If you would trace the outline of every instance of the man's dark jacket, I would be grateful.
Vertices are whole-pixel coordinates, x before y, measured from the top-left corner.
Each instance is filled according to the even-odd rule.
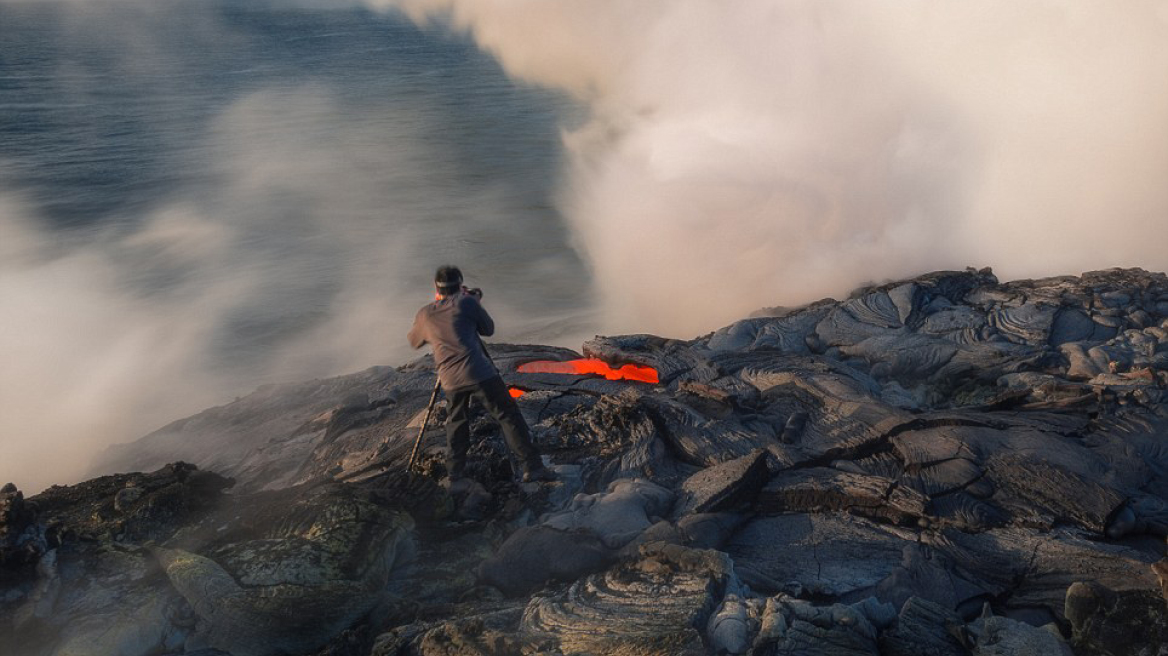
[[[419,310],[408,336],[411,346],[416,349],[428,343],[432,345],[435,362],[442,387],[449,392],[476,385],[499,374],[483,349],[479,335],[490,336],[494,333],[494,322],[475,296],[459,292],[439,299]]]

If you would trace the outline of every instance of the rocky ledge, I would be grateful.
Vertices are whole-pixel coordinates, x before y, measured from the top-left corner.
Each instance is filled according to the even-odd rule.
[[[25,498],[11,485],[0,491],[0,653],[22,656],[149,656],[625,654],[887,655],[1168,654],[1165,541],[1168,521],[1168,277],[1128,269],[1000,284],[988,270],[936,273],[793,309],[774,309],[689,342],[639,335],[595,338],[579,353],[552,347],[494,345],[491,349],[559,480],[551,483],[517,484],[497,427],[481,414],[475,419],[470,488],[453,495],[441,486],[442,412],[424,435],[420,474],[404,471],[434,379],[430,359],[328,380],[269,387],[109,451],[101,471],[150,471],[107,476]],[[567,374],[517,372],[521,363],[583,356],[656,369],[658,384]]]

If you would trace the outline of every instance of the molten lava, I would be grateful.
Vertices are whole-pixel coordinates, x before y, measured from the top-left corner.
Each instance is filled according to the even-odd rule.
[[[631,364],[627,364],[615,369],[602,360],[593,358],[568,361],[541,361],[529,362],[521,365],[516,369],[522,373],[545,373],[568,374],[600,375],[609,380],[627,380],[650,383],[659,383],[658,371],[651,367]]]
[[[525,394],[525,391],[511,386],[508,390],[511,397],[514,398],[518,398],[524,394]]]

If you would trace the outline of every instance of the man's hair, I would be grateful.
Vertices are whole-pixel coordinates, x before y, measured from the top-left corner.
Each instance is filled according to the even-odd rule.
[[[438,268],[435,275],[435,284],[439,293],[445,295],[453,294],[461,288],[463,280],[462,274],[458,267],[449,265],[445,265]]]

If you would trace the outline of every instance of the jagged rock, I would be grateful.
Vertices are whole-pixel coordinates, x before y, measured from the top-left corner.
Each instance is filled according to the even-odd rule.
[[[759,426],[748,426],[732,415],[725,417],[709,416],[684,403],[660,396],[650,396],[643,399],[657,425],[661,427],[661,435],[664,442],[686,463],[700,467],[707,467],[749,455],[759,449],[765,448],[775,441],[773,429],[758,430]]]
[[[1065,470],[1037,457],[1005,453],[991,457],[986,464],[987,470],[998,491],[994,496],[995,501],[1012,512],[1021,522],[1051,525],[1057,522],[1074,522],[1099,533],[1105,532],[1109,517],[1125,502],[1122,492],[1097,484],[1076,472]]]
[[[980,578],[958,566],[957,562],[943,551],[924,544],[912,543],[903,546],[899,565],[877,584],[874,591],[876,598],[899,607],[914,597],[937,604],[946,609],[968,608],[972,604],[980,607],[980,601],[991,595],[992,585],[982,586]]]
[[[910,383],[926,379],[949,363],[960,349],[951,342],[941,338],[905,332],[872,336],[854,344],[846,344],[839,347],[841,354],[848,357],[862,358],[870,365],[873,376],[882,379],[889,378]]]
[[[34,525],[36,514],[25,501],[23,495],[13,484],[9,483],[0,489],[0,583],[4,583],[9,574],[14,574],[29,565],[35,564],[48,546],[39,537]]]
[[[737,513],[723,512],[719,513],[703,513],[687,515],[678,520],[677,527],[684,540],[684,545],[699,549],[721,549],[736,531],[740,527],[748,520],[745,515]]]
[[[184,603],[172,590],[160,585],[149,556],[140,550],[129,547],[117,549],[68,542],[43,554],[36,566],[36,582],[0,620],[4,624],[12,623],[0,631],[0,652],[31,655],[112,654],[146,655],[180,646],[186,637],[186,631],[175,619],[183,614]]]
[[[453,605],[468,596],[482,595],[489,596],[491,588],[481,585],[476,569],[495,552],[495,548],[488,536],[476,531],[470,531],[439,540],[418,538],[416,557],[395,569],[385,590],[387,597],[384,608],[375,609],[374,613],[381,612],[385,626],[393,626],[414,619],[420,610],[429,606]],[[424,527],[418,533],[425,533]]]
[[[483,562],[479,570],[480,579],[510,595],[529,593],[541,587],[549,581],[571,581],[586,573],[598,570],[610,564],[615,559],[615,553],[601,542],[599,538],[588,532],[578,531],[569,532],[545,526],[536,526],[517,529],[501,546],[497,553]]]
[[[903,545],[916,540],[913,535],[857,517],[829,514],[798,514],[756,518],[740,530],[726,547],[742,580],[757,591],[775,593],[795,582],[810,594],[830,597],[864,596],[900,565]]]
[[[1046,656],[1073,656],[1071,649],[1060,637],[1056,629],[1040,628],[1005,617],[991,616],[982,618],[969,626],[974,638],[972,652],[973,656],[1016,656],[1023,655]]]
[[[867,517],[880,519],[897,524],[915,524],[918,518],[925,516],[928,499],[914,490],[896,485],[896,481],[885,478],[850,473],[827,468],[788,469],[775,476],[760,493],[757,503],[758,511],[765,513],[844,511]]]
[[[1090,572],[1092,580],[1117,591],[1142,590],[1159,590],[1159,583],[1150,566],[1159,557],[1134,548],[1097,542],[1067,529],[1041,533],[1023,529],[992,529],[975,534],[949,530],[938,536],[928,536],[932,547],[945,554],[968,581],[975,581],[991,596],[1005,599],[1004,609],[1041,609],[1049,620],[1063,620],[1065,594],[1068,587],[1083,579],[1083,573]]]
[[[757,620],[751,618],[748,606],[736,595],[726,595],[722,603],[711,615],[706,629],[707,641],[714,654],[727,654],[736,655],[746,653],[751,645],[752,624],[757,624]]]
[[[631,541],[655,522],[653,518],[659,518],[667,513],[674,500],[674,492],[651,482],[633,479],[617,481],[611,484],[606,492],[590,495],[577,495],[565,510],[553,513],[542,518],[541,523],[545,526],[566,531],[583,530],[592,533],[608,548],[617,549]]]
[[[410,399],[419,407],[425,406],[433,379],[419,373],[400,373],[386,367],[376,367],[350,376],[285,385],[266,386],[237,401],[173,423],[143,438],[132,447],[113,446],[96,466],[99,471],[151,469],[179,459],[193,463],[204,470],[219,472],[238,479],[246,489],[286,486],[306,478],[303,466],[326,435],[335,440],[343,431],[335,420],[338,415],[350,415],[357,408],[396,407]]]
[[[778,318],[744,320],[711,334],[705,345],[713,351],[731,351],[772,350],[790,354],[807,354],[811,352],[808,346],[808,340],[815,328],[831,308],[821,307]]]
[[[808,375],[797,370],[786,372],[768,371],[765,380],[756,374],[752,382],[766,387],[763,396],[768,404],[768,411],[772,416],[789,417],[798,413],[805,413],[807,418],[800,434],[791,437],[790,444],[772,444],[767,448],[779,457],[784,464],[790,466],[861,457],[880,448],[897,428],[912,421],[909,413],[886,404],[874,397],[872,389],[856,378],[830,373]]]
[[[873,656],[877,654],[877,629],[868,613],[878,609],[865,602],[850,606],[841,604],[824,607],[814,606],[810,602],[780,597],[775,604],[768,603],[766,612],[782,614],[783,620],[772,619],[764,617],[763,624],[783,628],[779,630],[771,629],[765,633],[775,636],[773,641],[763,640],[756,644],[756,653],[771,654],[775,656]]]
[[[978,494],[978,496],[964,492],[953,493],[930,500],[927,513],[931,521],[940,526],[951,526],[970,531],[982,531],[992,528],[1007,526],[1011,517],[1007,512],[990,502],[983,500],[985,496],[992,494],[992,485],[988,494]]]
[[[693,550],[673,545],[644,545],[641,558],[618,565],[603,573],[589,576],[573,584],[563,594],[534,598],[528,606],[520,628],[527,636],[548,636],[555,639],[563,653],[615,653],[645,655],[705,654],[699,627],[706,627],[708,619],[723,595],[737,587],[733,567],[725,555],[718,552]],[[656,591],[669,591],[665,594],[652,594]]]
[[[1168,514],[1168,275],[1116,269],[1071,276],[1000,283],[990,271],[941,272],[857,290],[848,299],[763,312],[691,342],[645,335],[597,337],[581,349],[589,357],[656,367],[660,384],[605,380],[591,375],[518,372],[526,361],[577,359],[576,352],[556,347],[493,344],[490,349],[507,383],[527,392],[517,402],[560,480],[550,485],[517,485],[496,423],[477,410],[471,422],[473,498],[443,488],[443,403],[422,436],[417,471],[405,470],[434,383],[433,358],[332,379],[270,387],[112,450],[102,466],[132,471],[188,456],[240,481],[227,495],[228,478],[186,465],[107,477],[23,500],[15,489],[0,490],[0,652],[31,656],[94,652],[131,656],[287,652],[318,656],[559,653],[830,654],[1062,653],[1064,646],[1041,623],[1070,627],[1083,654],[1124,653],[1160,620]],[[987,601],[999,614],[962,627]]]
[[[666,385],[676,382],[680,378],[708,383],[719,377],[720,373],[716,367],[700,353],[690,348],[686,342],[642,334],[607,337],[598,336],[584,343],[582,350],[585,357],[601,359],[613,365],[634,364],[651,367],[656,370],[661,384]]]
[[[912,489],[930,497],[949,494],[961,490],[982,479],[985,471],[971,460],[963,458],[952,458],[920,467],[915,473],[902,475],[901,482]]]
[[[270,494],[253,500],[243,515],[210,518],[209,524],[220,528],[194,526],[176,537],[171,543],[188,547],[153,549],[170,582],[195,612],[197,637],[207,645],[240,656],[297,653],[320,648],[378,604],[394,567],[412,556],[412,521],[408,516],[371,503],[352,491],[339,487],[326,487],[289,500],[287,494]],[[200,543],[206,556],[187,549]],[[214,530],[212,543],[206,543],[207,529]],[[286,619],[291,617],[300,618],[292,625]]]
[[[682,483],[678,501],[674,506],[673,515],[678,516],[693,513],[707,513],[731,509],[740,504],[750,502],[769,477],[769,470],[767,464],[766,451],[759,449],[751,454],[707,468],[695,474]]]
[[[38,509],[40,522],[66,525],[69,531],[89,539],[115,539],[121,541],[165,540],[181,528],[199,519],[222,500],[224,490],[232,486],[234,482],[213,472],[202,471],[187,463],[177,462],[148,473],[120,474],[98,478],[75,486],[53,487],[30,499]],[[126,489],[135,489],[131,498],[124,494]],[[123,495],[119,505],[118,494]]]
[[[517,656],[523,653],[525,642],[515,636],[513,627],[496,627],[479,616],[468,620],[446,623],[428,630],[414,643],[416,652],[424,656]],[[385,649],[374,651],[374,654],[387,654]]]
[[[1116,592],[1094,582],[1075,582],[1066,590],[1065,615],[1072,628],[1073,643],[1078,651],[1111,656],[1157,656],[1168,653],[1168,604],[1157,590],[1134,590]]]
[[[686,473],[667,449],[664,438],[640,391],[632,388],[614,396],[606,395],[591,404],[581,404],[549,423],[556,437],[552,447],[557,452],[570,454],[575,457],[594,457],[607,463],[596,475],[595,483],[602,487],[615,479],[640,477],[655,481],[668,482],[682,478]],[[540,440],[541,447],[549,444],[550,440]]]
[[[1109,519],[1124,502],[1126,488],[1117,489],[1097,482],[1107,474],[1108,466],[1098,455],[1085,448],[1081,441],[1051,431],[1033,430],[1024,426],[1004,427],[979,426],[967,420],[950,419],[956,425],[942,425],[902,432],[892,438],[893,447],[906,465],[917,467],[919,473],[905,482],[934,495],[952,491],[978,481],[984,468],[984,485],[991,485],[994,505],[1007,511],[1017,522],[1050,526],[1057,522],[1073,522],[1102,534]]]
[[[901,608],[895,627],[880,637],[880,652],[891,656],[964,656],[967,652],[963,642],[964,624],[960,617],[944,607],[925,599],[914,596],[908,599]]]
[[[40,603],[51,603],[52,610],[37,617],[42,622],[61,623],[51,653],[55,656],[113,654],[144,655],[181,646],[189,633],[173,621],[186,613],[185,603],[173,591],[157,585],[149,559],[144,553],[111,553],[98,555],[90,564],[84,577],[64,570],[55,564],[47,580],[56,581],[56,590],[51,601],[43,596]]]
[[[1048,342],[1058,307],[1041,303],[1025,303],[1019,306],[996,309],[988,313],[989,325],[1010,341],[1031,346],[1042,346]]]
[[[148,554],[134,543],[149,540],[164,540],[213,511],[232,481],[185,463],[175,463],[153,472],[106,476],[73,486],[51,488],[23,502],[14,487],[4,494],[8,512],[2,528],[20,530],[7,535],[13,547],[0,565],[0,589],[12,586],[0,599],[0,653],[18,646],[30,654],[147,654],[174,647],[185,639],[185,630],[172,621],[183,601],[161,579]]]

